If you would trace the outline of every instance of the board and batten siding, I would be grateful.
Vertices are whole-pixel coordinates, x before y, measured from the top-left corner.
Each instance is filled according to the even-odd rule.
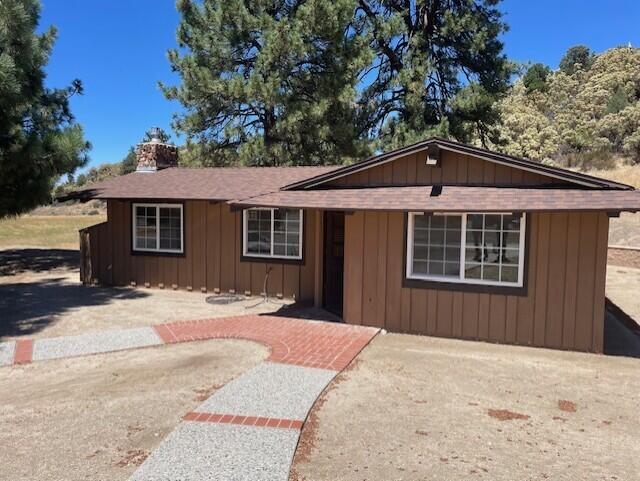
[[[278,295],[302,301],[313,301],[315,281],[315,233],[316,211],[304,211],[304,222],[303,259],[302,263],[255,260],[241,261],[242,235],[242,211],[232,211],[226,203],[212,203],[208,201],[184,201],[184,255],[132,253],[132,203],[128,201],[109,200],[107,204],[108,221],[84,230],[80,237],[84,255],[91,259],[91,272],[85,273],[85,282],[97,282],[101,284],[122,286],[134,283],[139,286],[172,288],[189,289],[194,291],[250,293],[254,295],[261,295],[267,269],[271,268],[267,289],[270,296]]]
[[[609,219],[606,213],[591,212],[529,213],[526,267],[526,296],[403,287],[404,269],[405,214],[397,212],[357,212],[345,217],[345,240],[344,318],[347,323],[374,326],[397,332],[417,333],[437,336],[585,351],[602,352],[603,340],[606,263]]]
[[[385,185],[428,185],[437,184],[482,185],[492,186],[501,185],[539,185],[565,183],[563,181],[536,173],[488,161],[468,155],[442,150],[440,154],[440,167],[427,166],[425,162],[426,153],[422,152],[404,156],[392,161],[341,177],[328,183],[328,185],[345,187],[356,186]]]

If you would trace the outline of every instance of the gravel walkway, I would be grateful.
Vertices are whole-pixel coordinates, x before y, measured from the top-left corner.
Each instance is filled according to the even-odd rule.
[[[152,327],[137,328],[109,331],[83,334],[79,335],[35,340],[33,351],[33,360],[37,361],[70,357],[115,351],[164,344]]]
[[[297,430],[283,429],[272,429],[261,427],[190,422],[179,425],[132,476],[129,481],[160,481],[214,480],[235,481],[245,480],[268,481],[288,480],[289,471],[299,434]]]
[[[15,346],[15,341],[10,341],[8,342],[0,342],[0,366],[9,365],[13,364],[14,360]]]
[[[198,408],[197,412],[216,413],[232,413],[238,415],[285,419],[304,420],[309,410],[318,396],[335,375],[336,371],[265,362],[245,373],[219,390]]]
[[[379,331],[374,328],[272,316],[247,315],[223,318],[176,322],[147,327],[99,332],[73,336],[0,343],[0,365],[55,359],[173,343],[219,338],[242,338],[266,344],[272,349],[267,361],[230,382],[202,403],[196,412],[187,413],[177,428],[141,466],[130,479],[134,481],[231,481],[287,481],[290,467],[303,424],[316,399],[336,374],[346,367]]]

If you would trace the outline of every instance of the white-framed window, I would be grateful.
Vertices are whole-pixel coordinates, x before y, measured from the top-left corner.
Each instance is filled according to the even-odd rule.
[[[525,214],[483,213],[428,214],[418,213],[410,213],[408,217],[406,278],[413,279],[470,284],[522,287],[524,274],[525,223]]]
[[[303,215],[302,209],[254,208],[243,210],[243,255],[250,257],[276,258],[287,259],[302,259]]]
[[[167,204],[133,203],[133,250],[147,252],[184,253],[184,237],[183,204]]]

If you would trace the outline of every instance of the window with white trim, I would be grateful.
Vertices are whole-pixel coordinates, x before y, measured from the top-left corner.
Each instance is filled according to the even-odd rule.
[[[302,228],[303,214],[301,209],[254,208],[243,210],[243,255],[253,257],[296,259],[302,259]]]
[[[521,287],[523,283],[524,259],[524,241],[525,219],[524,215],[495,213],[431,214],[409,213],[407,240],[407,257],[406,278],[436,281]]]
[[[133,204],[133,251],[183,253],[183,206],[179,204]]]

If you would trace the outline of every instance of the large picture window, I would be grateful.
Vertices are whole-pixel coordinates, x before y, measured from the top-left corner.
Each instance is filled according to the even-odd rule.
[[[279,209],[253,208],[243,211],[243,255],[251,257],[261,257],[291,259],[302,259],[302,209]]]
[[[410,213],[409,217],[407,241],[407,257],[406,276],[410,279],[416,279],[474,284],[499,285],[519,287],[523,285],[524,241],[525,215],[480,213],[468,214],[426,214]]]
[[[133,251],[183,253],[183,206],[179,204],[133,204]]]

